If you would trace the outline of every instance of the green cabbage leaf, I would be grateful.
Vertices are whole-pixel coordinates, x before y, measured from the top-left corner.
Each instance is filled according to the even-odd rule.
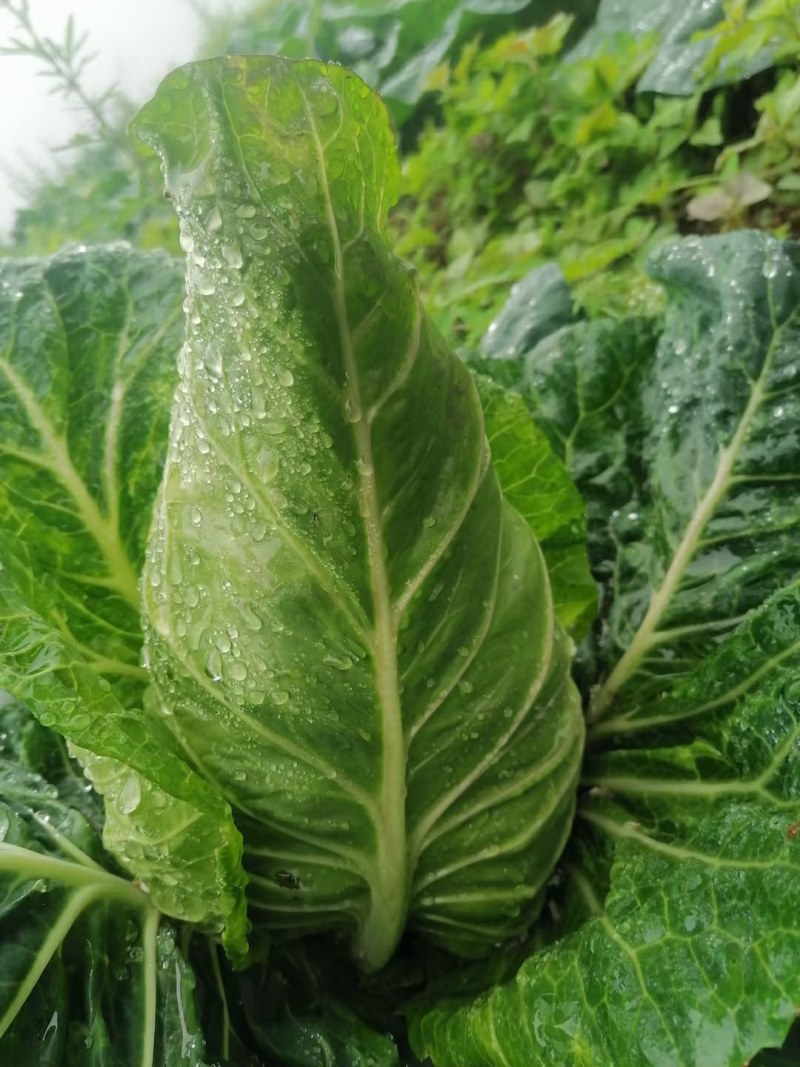
[[[506,501],[492,465],[480,400],[468,370],[449,353],[422,310],[414,275],[388,251],[385,214],[397,195],[397,161],[386,112],[378,98],[351,72],[310,62],[230,57],[188,66],[170,75],[136,121],[137,134],[160,151],[187,253],[187,331],[166,465],[144,572],[147,654],[163,718],[189,763],[230,803],[244,836],[251,912],[278,930],[348,929],[367,969],[386,963],[407,923],[461,953],[476,954],[528,928],[571,824],[584,729],[579,699],[569,675],[572,644],[558,623],[543,554],[526,520]]]
[[[23,708],[7,703],[0,710],[0,1037],[4,1064],[70,1067],[79,1063],[102,1067],[205,1067],[204,1040],[198,1021],[194,997],[195,977],[175,944],[175,936],[144,890],[120,875],[103,849],[91,815],[84,814],[88,800],[85,788],[75,788],[81,774],[71,765],[59,736],[40,727]]]
[[[80,247],[45,260],[0,261],[0,686],[25,703],[40,721],[68,739],[90,778],[106,797],[105,844],[150,889],[154,903],[167,914],[222,929],[233,954],[244,952],[245,924],[241,840],[226,803],[182,759],[160,718],[145,711],[149,675],[141,661],[143,637],[139,617],[139,577],[154,497],[161,473],[181,330],[181,276],[173,261],[160,254],[140,253],[122,245],[88,250]]]
[[[800,1004],[800,879],[800,607],[795,492],[799,470],[797,349],[800,338],[800,249],[796,245],[745,232],[665,245],[650,268],[665,287],[668,311],[657,344],[646,340],[653,326],[633,321],[578,323],[557,328],[520,355],[515,378],[536,419],[569,466],[587,503],[593,569],[604,588],[604,621],[593,642],[597,681],[591,693],[589,736],[576,824],[547,913],[515,978],[475,999],[424,998],[411,1010],[414,1049],[439,1065],[582,1064],[604,1067],[626,1062],[738,1067],[764,1048],[780,1045]],[[509,368],[498,358],[498,372],[508,381]]]

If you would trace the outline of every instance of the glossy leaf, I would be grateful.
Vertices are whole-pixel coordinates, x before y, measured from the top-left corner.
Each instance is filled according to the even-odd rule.
[[[157,253],[143,254],[121,246],[66,252],[47,260],[0,260],[0,512],[3,533],[11,539],[23,536],[31,564],[56,586],[61,630],[96,663],[98,672],[123,682],[141,675],[138,579],[153,499],[161,473],[171,397],[175,382],[174,364],[181,341],[180,275],[173,260]]]
[[[543,432],[536,427],[521,397],[486,378],[478,377],[477,384],[483,407],[484,421],[494,467],[505,498],[528,522],[542,549],[551,585],[555,615],[569,634],[577,640],[585,635],[597,609],[597,588],[590,572],[586,548],[586,529],[584,505],[562,461],[555,453]]]
[[[162,467],[180,326],[180,277],[169,258],[118,246],[67,252],[44,261],[0,261],[0,685],[25,703],[41,721],[74,743],[82,761],[107,790],[106,843],[129,869],[148,883],[159,906],[174,916],[231,928],[226,935],[233,951],[242,952],[245,922],[240,840],[226,805],[181,759],[160,719],[143,711],[148,672],[141,666],[138,577],[153,500]],[[117,782],[116,800],[108,783]]]
[[[76,809],[64,802],[56,788],[32,770],[0,758],[0,1027],[0,1050],[4,1062],[25,1067],[29,1064],[69,1067],[79,1062],[101,1067],[115,1067],[122,1063],[146,1067],[204,1067],[203,1041],[193,1000],[194,978],[175,947],[174,938],[144,892],[106,867],[108,860],[92,827]],[[3,728],[24,724],[24,716],[8,708],[0,716]],[[39,755],[46,756],[43,739],[39,739]]]
[[[638,395],[643,431],[640,462],[647,472],[634,497],[611,518],[611,534],[617,550],[614,562],[615,598],[610,611],[605,655],[609,673],[596,697],[592,716],[606,732],[641,728],[651,716],[653,700],[668,696],[671,685],[709,652],[748,612],[794,576],[800,567],[795,494],[800,447],[793,425],[800,407],[796,354],[800,331],[800,247],[754,233],[743,232],[705,241],[689,240],[664,247],[651,263],[651,271],[664,285],[670,298],[664,331]]]
[[[533,347],[520,350],[517,359],[498,359],[493,345],[478,366],[481,371],[521,394],[537,424],[567,467],[583,499],[586,511],[591,564],[596,577],[605,583],[612,577],[615,550],[608,517],[632,502],[645,478],[638,460],[643,432],[639,401],[642,376],[652,361],[657,335],[654,325],[648,320],[631,318],[619,321],[600,319],[565,326],[541,338]],[[532,316],[536,322],[541,314],[534,304]]]
[[[688,95],[697,90],[709,75],[704,66],[714,50],[715,38],[709,31],[723,22],[726,15],[725,0],[687,0],[677,5],[666,4],[653,0],[601,0],[595,24],[572,53],[573,58],[598,54],[613,48],[614,38],[622,34],[635,36],[645,42],[649,39],[654,41],[652,57],[638,84],[638,91],[680,95]],[[733,62],[720,65],[714,73],[713,84],[741,81],[772,65],[773,49],[761,48]],[[750,0],[744,7],[756,7]]]
[[[512,982],[465,1006],[443,1003],[417,1015],[412,1030],[417,1054],[430,1056],[438,1067],[571,1063],[607,1067],[624,1062],[739,1067],[763,1047],[780,1045],[800,1003],[800,979],[796,964],[800,947],[800,851],[797,838],[800,788],[800,588],[796,584],[779,593],[721,645],[672,696],[678,716],[696,715],[698,693],[710,702],[705,714],[694,719],[690,741],[669,746],[614,751],[590,759],[585,774],[592,791],[579,807],[579,828],[570,850],[566,875],[573,893],[582,899],[580,920],[560,938],[532,955]],[[593,859],[610,848],[613,855],[608,893],[593,871]]]
[[[542,340],[574,321],[573,298],[562,271],[556,263],[548,263],[531,271],[511,288],[508,298],[500,313],[490,325],[480,345],[481,355],[489,359],[512,362],[516,364]]]
[[[244,834],[254,910],[291,929],[349,925],[366,966],[385,963],[407,921],[462,952],[477,952],[526,927],[570,825],[583,732],[578,697],[569,679],[569,643],[554,618],[544,560],[528,526],[503,498],[490,461],[479,400],[467,369],[449,354],[422,312],[413,277],[385,246],[385,215],[397,192],[397,165],[386,114],[378,98],[350,72],[309,63],[233,57],[185,67],[169,77],[137,120],[138,133],[161,151],[188,253],[188,330],[167,464],[144,578],[149,657],[168,724],[194,766],[231,802]]]

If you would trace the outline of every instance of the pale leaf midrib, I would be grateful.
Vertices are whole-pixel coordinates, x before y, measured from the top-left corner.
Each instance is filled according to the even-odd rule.
[[[33,959],[25,976],[17,985],[15,994],[0,1020],[0,1041],[12,1024],[30,996],[49,963],[81,914],[87,907],[103,894],[95,887],[86,886],[74,893],[53,923],[44,939],[37,948]]]
[[[405,820],[405,747],[397,665],[397,636],[392,609],[389,578],[384,554],[382,525],[372,450],[371,429],[360,393],[359,373],[346,304],[344,257],[327,174],[324,150],[311,106],[299,81],[297,85],[304,103],[310,132],[315,143],[327,223],[334,251],[334,306],[340,338],[351,424],[360,461],[357,465],[375,613],[373,647],[377,693],[381,714],[383,772],[379,804],[379,825],[377,829],[375,881],[373,885],[373,911],[363,933],[364,951],[373,967],[383,963],[395,946],[404,925],[408,890],[407,848]]]
[[[643,620],[625,652],[597,693],[588,719],[593,722],[602,720],[618,692],[637,669],[643,657],[652,645],[653,635],[699,545],[705,528],[729,490],[735,465],[744,446],[753,421],[765,398],[765,383],[771,371],[774,354],[780,332],[776,330],[764,359],[764,364],[729,445],[721,450],[715,475],[697,507],[673,556],[661,586],[653,592]]]
[[[109,585],[117,592],[138,612],[139,608],[138,577],[119,538],[119,531],[102,512],[71,460],[66,441],[60,437],[30,389],[6,359],[1,358],[0,369],[16,394],[32,427],[39,435],[45,450],[41,465],[49,469],[73,499],[79,518],[99,548],[109,570]]]
[[[101,868],[87,866],[85,863],[62,859],[34,851],[21,846],[0,842],[0,871],[7,874],[19,873],[25,877],[35,879],[40,878],[50,880],[66,886],[83,889],[88,888],[101,895],[122,900],[135,907],[145,908],[150,906],[149,900],[134,884]]]
[[[800,653],[800,640],[762,663],[746,678],[720,695],[701,704],[681,709],[672,715],[642,717],[622,716],[601,721],[592,732],[593,737],[616,733],[634,732],[685,720],[715,710],[728,704],[747,694],[756,683],[776,669],[786,660]]]
[[[678,863],[689,861],[696,862],[713,869],[741,870],[745,869],[762,870],[769,872],[785,869],[796,874],[798,870],[798,865],[772,858],[762,859],[744,859],[723,857],[706,852],[667,843],[652,837],[631,826],[624,825],[611,818],[586,810],[579,810],[581,817],[615,838],[634,841],[648,849],[666,856]]]
[[[161,918],[160,912],[151,908],[146,915],[142,932],[142,937],[144,954],[143,965],[144,988],[143,995],[144,1007],[142,1021],[143,1040],[142,1045],[142,1067],[154,1067],[158,1012],[158,950],[157,939]],[[181,1005],[180,977],[178,977],[177,1001]]]

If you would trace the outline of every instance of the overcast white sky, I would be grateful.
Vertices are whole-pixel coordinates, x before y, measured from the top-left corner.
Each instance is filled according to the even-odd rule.
[[[101,90],[116,81],[131,98],[143,102],[151,95],[163,75],[174,66],[196,56],[200,31],[199,23],[187,0],[29,0],[29,10],[38,31],[60,40],[68,16],[73,13],[77,30],[88,31],[91,50],[98,55],[87,72],[87,85]],[[51,146],[63,144],[87,120],[57,97],[48,93],[48,81],[37,74],[41,67],[36,61],[16,56],[0,56],[0,232],[8,229],[20,197],[13,187],[20,173],[25,174],[25,160],[47,161]],[[15,19],[0,8],[0,45],[5,45],[15,29]],[[215,0],[222,10],[231,6],[229,0]]]

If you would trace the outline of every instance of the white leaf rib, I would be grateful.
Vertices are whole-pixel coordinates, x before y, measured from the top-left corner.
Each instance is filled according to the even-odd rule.
[[[762,664],[745,679],[719,696],[702,704],[687,708],[674,715],[655,716],[636,718],[632,716],[621,716],[600,721],[589,733],[592,738],[610,734],[634,732],[677,722],[716,710],[746,695],[756,683],[776,669],[786,660],[800,654],[800,640]]]
[[[304,103],[309,131],[315,144],[327,223],[334,254],[334,279],[333,298],[346,380],[347,400],[358,457],[359,495],[361,500],[374,605],[374,632],[372,650],[381,720],[383,775],[376,828],[377,834],[375,874],[371,883],[372,909],[360,934],[360,952],[372,967],[385,962],[400,936],[405,920],[409,875],[407,865],[405,815],[405,746],[397,664],[397,620],[392,614],[389,577],[384,552],[382,523],[372,450],[371,426],[361,398],[359,372],[347,310],[344,256],[329,185],[324,151],[311,107],[299,80],[297,86]]]
[[[735,468],[755,418],[766,396],[766,383],[771,371],[780,332],[776,330],[768,349],[760,375],[753,385],[752,391],[729,445],[720,450],[716,471],[707,489],[700,499],[686,527],[659,588],[652,592],[646,613],[633,639],[609,676],[599,689],[588,717],[591,724],[606,717],[616,695],[636,670],[647,652],[653,646],[653,636],[674,595],[678,589],[686,569],[696,552],[708,524],[730,488]]]
[[[38,948],[26,974],[16,987],[16,991],[0,1021],[0,1040],[7,1031],[25,1004],[48,965],[82,912],[97,899],[102,896],[102,892],[95,887],[86,887],[73,894]]]
[[[109,584],[138,612],[139,606],[138,576],[120,540],[119,531],[102,511],[72,462],[66,440],[59,435],[31,390],[5,358],[0,358],[0,371],[6,378],[17,397],[31,426],[39,436],[44,449],[42,466],[50,470],[73,500],[78,517],[97,545],[109,570]]]

